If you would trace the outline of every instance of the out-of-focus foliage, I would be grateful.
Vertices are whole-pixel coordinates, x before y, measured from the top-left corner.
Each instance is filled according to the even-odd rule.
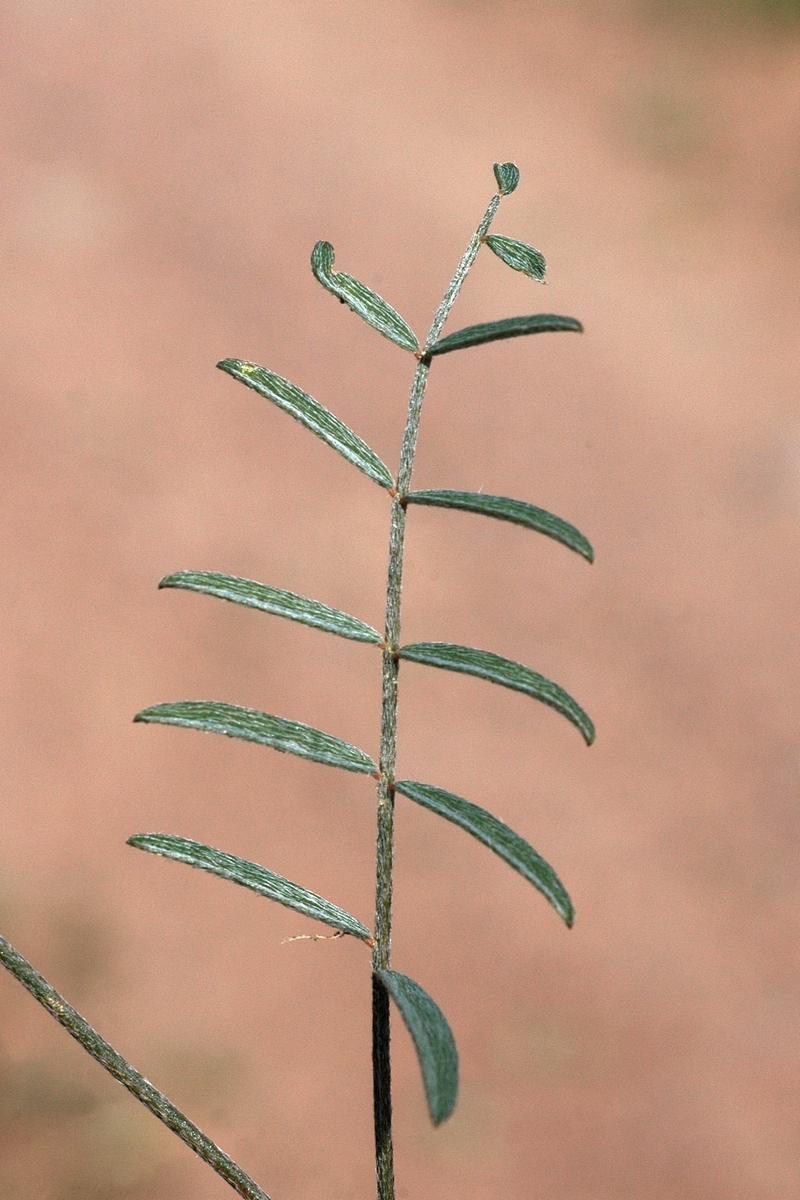
[[[695,0],[654,0],[643,6],[645,15],[655,14],[664,19],[672,18],[693,22],[715,19],[783,24],[800,20],[800,0]]]
[[[177,1196],[169,1165],[176,1150],[169,1135],[130,1097],[123,1094],[45,1017],[28,1009],[27,997],[10,988],[1,1005],[11,1029],[34,1019],[34,1035],[20,1041],[0,1039],[0,1198],[8,1200],[161,1200]],[[22,943],[34,933],[52,945],[54,975],[92,1011],[100,1007],[113,969],[114,932],[100,919],[89,917],[89,899],[70,900],[51,912],[41,928],[34,907],[20,928],[18,916],[14,921],[16,935]],[[217,1123],[226,1118],[242,1082],[242,1064],[220,1044],[208,1048],[198,1039],[188,1038],[152,1049],[148,1070],[169,1088]]]

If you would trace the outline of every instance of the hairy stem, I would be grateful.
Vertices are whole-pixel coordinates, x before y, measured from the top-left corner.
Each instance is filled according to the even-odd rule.
[[[269,1196],[231,1159],[144,1077],[113,1049],[79,1013],[68,1004],[9,942],[0,935],[0,961],[28,991],[83,1047],[89,1054],[210,1166],[245,1200],[270,1200]]]
[[[500,194],[496,194],[491,200],[482,220],[470,242],[438,309],[433,321],[425,346],[427,351],[439,337],[468,272],[476,257],[483,239],[486,235],[499,206],[501,198]]]
[[[402,445],[396,495],[392,502],[383,662],[382,712],[377,812],[375,947],[373,951],[373,968],[386,969],[390,967],[393,863],[394,788],[397,734],[398,684],[401,595],[406,511],[405,498],[410,486],[422,408],[430,366],[428,352],[438,338],[500,203],[501,195],[495,195],[469,244],[434,318],[414,375]],[[375,1128],[377,1190],[378,1200],[394,1200],[394,1185],[391,1108],[389,997],[384,984],[373,974],[373,1085]]]

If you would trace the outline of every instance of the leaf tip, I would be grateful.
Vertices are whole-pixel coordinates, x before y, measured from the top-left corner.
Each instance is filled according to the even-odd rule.
[[[160,708],[167,707],[159,705],[149,707],[136,713],[133,719],[133,723],[153,723],[157,718],[156,714]]]
[[[567,929],[572,929],[575,921],[575,909],[572,901],[569,895],[562,888],[562,895],[558,904],[554,904],[554,906],[566,925]]]
[[[248,377],[255,374],[260,368],[256,364],[242,360],[229,358],[222,360],[216,364],[217,368],[223,371],[239,381],[247,383]]]
[[[493,170],[500,194],[504,196],[511,194],[519,184],[520,174],[518,167],[512,162],[494,164]]]
[[[318,240],[312,251],[311,258],[311,265],[312,271],[317,279],[324,277],[329,276],[332,270],[335,256],[333,246],[328,242],[324,240]]]
[[[126,841],[127,846],[144,851],[154,853],[158,852],[157,847],[158,839],[164,835],[149,833],[140,833],[129,837]]]

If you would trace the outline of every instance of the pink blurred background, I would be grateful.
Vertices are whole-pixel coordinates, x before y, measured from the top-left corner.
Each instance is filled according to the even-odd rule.
[[[547,291],[482,254],[448,327],[542,309],[580,317],[586,333],[494,344],[436,362],[422,424],[416,487],[460,487],[526,498],[576,523],[597,547],[592,568],[560,546],[500,522],[429,509],[410,511],[404,639],[466,642],[521,660],[567,687],[595,718],[599,737],[590,752],[563,718],[515,693],[409,664],[402,671],[399,771],[482,803],[528,837],[565,879],[579,914],[570,934],[538,894],[461,831],[399,799],[394,964],[431,991],[449,1017],[461,1050],[462,1092],[454,1118],[438,1132],[428,1126],[416,1062],[404,1029],[394,1026],[398,1196],[523,1200],[784,1200],[800,1193],[800,829],[797,624],[800,481],[797,332],[800,211],[800,33],[797,6],[335,0],[100,3],[93,0],[25,0],[2,14],[2,456],[0,928],[101,1030],[280,1200],[353,1200],[373,1194],[368,953],[352,940],[281,943],[320,927],[231,885],[126,848],[130,833],[163,829],[251,857],[371,921],[374,799],[370,781],[233,741],[130,723],[138,708],[170,699],[225,699],[302,720],[377,752],[380,657],[368,648],[200,596],[155,590],[159,577],[178,568],[227,570],[312,596],[381,625],[388,521],[386,495],[285,416],[213,368],[224,355],[258,360],[313,393],[395,466],[413,361],[326,295],[307,268],[312,243],[329,238],[339,266],[376,288],[422,333],[493,190],[492,162],[515,159],[523,179],[494,228],[537,245],[550,263]],[[206,1200],[233,1193],[91,1062],[8,975],[0,979],[0,1196],[9,1200]]]

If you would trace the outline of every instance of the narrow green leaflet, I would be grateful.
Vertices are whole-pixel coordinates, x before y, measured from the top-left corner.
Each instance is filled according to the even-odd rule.
[[[386,465],[362,440],[320,403],[284,378],[256,364],[234,359],[226,359],[217,363],[217,367],[271,401],[295,418],[369,477],[385,488],[393,487],[394,481]]]
[[[397,1006],[414,1042],[421,1068],[428,1106],[433,1123],[439,1126],[452,1112],[456,1103],[458,1088],[458,1054],[453,1034],[442,1012],[429,995],[411,978],[389,969],[379,970],[374,971],[385,986]]]
[[[493,169],[499,192],[503,196],[511,194],[515,190],[518,185],[520,177],[520,173],[515,163],[510,162],[508,163],[495,163]]]
[[[333,271],[334,249],[328,241],[318,241],[312,250],[311,263],[313,274],[322,285],[383,335],[405,349],[415,353],[419,348],[418,340],[404,319],[385,301],[368,287],[348,274]]]
[[[582,332],[583,328],[580,322],[573,318],[550,314],[537,314],[506,319],[501,321],[484,323],[464,328],[437,341],[427,352],[428,357],[493,341],[532,334],[554,331],[567,331]]]
[[[493,851],[541,892],[571,929],[574,921],[574,908],[570,898],[552,867],[521,837],[491,813],[460,797],[431,785],[410,781],[395,782],[395,791],[461,827]]]
[[[181,571],[167,576],[159,582],[159,588],[171,588],[184,589],[214,596],[276,615],[356,641],[378,644],[383,640],[377,630],[344,612],[286,590],[278,589],[243,578],[216,573]]]
[[[543,255],[536,249],[524,242],[501,235],[488,235],[485,240],[490,249],[504,262],[514,269],[523,273],[540,282],[544,281],[546,273],[546,263]]]
[[[544,534],[566,546],[592,562],[594,557],[593,548],[586,538],[572,525],[548,512],[525,502],[505,497],[449,490],[427,490],[408,493],[405,498],[406,503],[457,509],[505,520]]]
[[[339,739],[307,725],[255,710],[226,703],[184,701],[157,705],[139,712],[134,718],[135,722],[166,724],[201,730],[253,742],[317,762],[355,772],[371,774],[377,771],[377,764],[363,751]]]
[[[370,931],[353,916],[314,893],[257,864],[192,840],[160,833],[138,834],[128,839],[127,845],[196,867],[248,888],[287,907],[364,941],[372,940]]]
[[[412,644],[399,649],[399,658],[432,666],[472,675],[524,693],[547,704],[563,715],[579,729],[588,745],[593,742],[595,735],[594,725],[586,713],[564,689],[541,675],[518,663],[490,652],[455,644],[433,642]]]

